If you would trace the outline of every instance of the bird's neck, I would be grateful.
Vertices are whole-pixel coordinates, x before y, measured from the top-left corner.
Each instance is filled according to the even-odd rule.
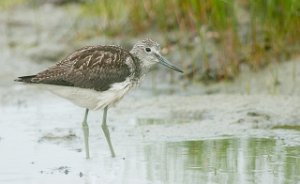
[[[133,48],[130,52],[130,53],[134,59],[136,63],[137,69],[139,71],[139,75],[142,76],[143,76],[149,72],[152,65],[148,64],[146,63],[148,62],[144,62],[143,59],[144,58],[139,58],[137,54],[133,51],[135,51]]]

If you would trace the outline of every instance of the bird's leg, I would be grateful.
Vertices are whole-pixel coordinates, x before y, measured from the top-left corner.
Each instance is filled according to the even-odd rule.
[[[84,135],[84,141],[85,147],[86,159],[89,159],[90,158],[89,151],[89,127],[87,123],[87,118],[89,110],[90,109],[86,109],[85,112],[84,119],[82,123],[82,127]]]
[[[106,140],[109,146],[112,158],[113,157],[115,157],[115,153],[111,142],[109,130],[106,123],[107,113],[108,107],[107,105],[104,109],[103,117],[102,128],[103,131],[105,135]]]

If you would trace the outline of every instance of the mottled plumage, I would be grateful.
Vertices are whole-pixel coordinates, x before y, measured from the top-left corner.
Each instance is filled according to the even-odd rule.
[[[84,140],[86,153],[86,157],[89,158],[89,147],[88,143],[89,131],[87,120],[89,110],[98,110],[104,108],[102,128],[109,146],[113,158],[115,155],[110,139],[109,131],[106,124],[106,119],[107,109],[112,105],[119,101],[129,90],[135,86],[154,64],[159,63],[178,72],[183,72],[173,65],[162,56],[160,54],[160,45],[149,39],[137,42],[130,52],[118,46],[88,46],[75,51],[55,65],[35,75],[25,76],[19,77],[16,81],[40,86],[51,91],[56,94],[69,100],[79,106],[86,108],[84,119],[82,125],[84,133]]]
[[[93,89],[97,91],[104,91],[110,88],[112,84],[125,81],[127,77],[133,79],[139,77],[140,64],[135,57],[127,51],[117,46],[89,46],[77,50],[55,65],[35,75],[30,76],[20,77],[18,81],[30,83],[52,84],[55,85],[71,86],[83,88]]]

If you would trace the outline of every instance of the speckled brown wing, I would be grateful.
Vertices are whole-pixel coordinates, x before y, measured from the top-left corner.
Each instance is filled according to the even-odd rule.
[[[52,84],[57,85],[72,86],[84,88],[89,88],[94,89],[98,91],[103,91],[108,89],[111,85],[111,84],[121,82],[126,80],[126,78],[130,76],[130,66],[135,63],[134,60],[129,52],[119,47],[115,46],[88,46],[90,47],[85,47],[74,52],[60,62],[44,71],[39,73],[36,75],[20,77],[18,81],[32,83]]]

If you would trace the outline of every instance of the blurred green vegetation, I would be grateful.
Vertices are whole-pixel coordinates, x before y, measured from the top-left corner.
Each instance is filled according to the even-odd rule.
[[[245,63],[255,70],[263,67],[272,62],[282,61],[299,52],[300,34],[300,0],[171,0],[167,1],[155,0],[149,1],[127,0],[122,1],[114,0],[89,0],[82,7],[84,15],[104,17],[108,20],[120,20],[125,19],[127,26],[108,26],[107,32],[113,34],[143,34],[149,31],[164,32],[161,34],[166,34],[170,32],[178,32],[181,37],[208,37],[217,47],[223,54],[219,54],[218,63],[223,64],[215,79],[232,78],[240,72],[240,67],[241,63]],[[211,69],[208,64],[204,71],[209,75]],[[205,34],[201,33],[202,27],[206,30]],[[209,62],[205,55],[202,60]],[[198,52],[206,52],[205,49]]]
[[[189,62],[192,67],[198,67],[197,63],[202,62],[201,72],[197,69],[193,69],[187,77],[193,79],[211,79],[215,80],[226,79],[233,79],[241,70],[241,65],[245,64],[249,66],[254,70],[258,70],[271,63],[285,61],[292,56],[299,53],[300,47],[300,0],[170,0],[166,1],[158,0],[153,0],[149,1],[143,0],[33,0],[0,0],[0,8],[7,8],[23,2],[58,2],[62,2],[66,3],[75,2],[82,12],[82,18],[97,20],[98,24],[91,28],[87,29],[87,36],[78,34],[81,39],[86,39],[101,35],[114,36],[125,35],[129,37],[134,37],[137,35],[144,35],[155,32],[166,38],[167,46],[177,45],[180,49],[188,48],[187,53],[194,51],[200,53],[199,59],[192,59],[195,61],[183,61]],[[210,55],[214,55],[219,66],[217,70],[211,66],[212,60]],[[207,47],[207,43],[213,44],[215,49],[212,51]],[[189,46],[183,45],[184,41],[188,43],[195,43],[199,45]],[[171,34],[176,36],[175,40],[168,39]],[[194,39],[199,39],[201,42],[193,42]],[[205,73],[200,78],[198,73]],[[69,4],[64,6],[68,8]]]

